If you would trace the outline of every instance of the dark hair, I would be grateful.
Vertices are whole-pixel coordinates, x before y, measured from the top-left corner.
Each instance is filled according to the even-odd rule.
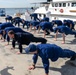
[[[10,35],[15,34],[13,30],[11,30],[7,33],[10,34],[12,34]]]

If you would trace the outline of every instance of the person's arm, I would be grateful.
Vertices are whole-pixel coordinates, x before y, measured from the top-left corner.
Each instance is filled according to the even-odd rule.
[[[22,53],[22,44],[20,43],[18,43],[19,47],[19,52]]]
[[[15,42],[16,42],[13,38],[12,43],[13,50],[15,47]]]
[[[40,21],[40,20],[37,16],[37,20]]]
[[[55,36],[54,41],[57,41],[58,31],[57,29]]]
[[[4,35],[3,36],[4,42],[6,38],[6,34]]]
[[[42,29],[44,32],[44,39],[46,35],[46,29],[45,24],[43,27],[42,25]]]
[[[10,39],[11,38],[7,35],[6,39],[8,43],[7,45],[9,45]]]
[[[29,68],[29,70],[32,70],[33,69],[34,71],[35,67],[35,66],[37,62],[38,58],[38,54],[34,54],[33,59],[33,63]]]
[[[70,29],[72,29],[72,24],[70,24]]]
[[[36,64],[38,59],[38,54],[34,54],[33,59],[33,63]]]
[[[49,71],[49,60],[46,58],[42,59],[42,60],[45,71],[45,75],[48,75]]]

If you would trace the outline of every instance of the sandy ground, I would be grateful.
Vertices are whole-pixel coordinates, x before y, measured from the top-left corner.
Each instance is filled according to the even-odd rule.
[[[32,56],[34,55],[28,54],[28,55],[23,52],[24,54],[17,55],[16,53],[18,50],[19,49],[11,50],[10,51],[11,45],[11,41],[9,46],[5,46],[7,42],[2,42],[2,40],[0,40],[0,75],[45,75],[44,72],[43,66],[40,57],[38,60],[37,64],[37,68],[35,70],[29,71],[28,68],[32,63]],[[51,62],[50,60],[50,64],[49,75],[76,75],[76,66],[72,64],[70,64],[69,59],[65,58],[64,59],[60,58],[61,59],[57,59],[59,60],[55,62]],[[61,44],[62,39],[61,36],[62,35],[59,35],[58,40],[59,41],[53,41],[54,37],[54,33],[52,33],[48,36],[46,36],[46,38],[48,41],[48,43],[53,43],[59,45],[60,47],[70,49],[76,52],[76,38],[75,40],[73,35],[70,35],[66,36],[66,44]],[[43,37],[43,34],[42,33],[38,34],[34,34],[33,30],[31,33],[32,33],[36,36],[40,36]],[[2,19],[0,16],[0,21],[3,22],[5,21],[3,17]],[[27,47],[25,45],[24,44],[23,48]],[[76,61],[74,62],[75,64],[76,62]],[[25,28],[24,30],[26,30]]]

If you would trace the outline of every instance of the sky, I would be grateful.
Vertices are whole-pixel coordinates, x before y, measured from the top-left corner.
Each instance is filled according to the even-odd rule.
[[[48,1],[46,0],[0,0],[0,8],[14,8],[15,6],[15,8],[28,7],[32,7],[33,5],[34,4],[29,4],[35,2]]]

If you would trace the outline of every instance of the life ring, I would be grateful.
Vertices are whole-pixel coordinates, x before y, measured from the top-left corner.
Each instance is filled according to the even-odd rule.
[[[65,11],[62,9],[60,9],[60,12],[63,13]]]

